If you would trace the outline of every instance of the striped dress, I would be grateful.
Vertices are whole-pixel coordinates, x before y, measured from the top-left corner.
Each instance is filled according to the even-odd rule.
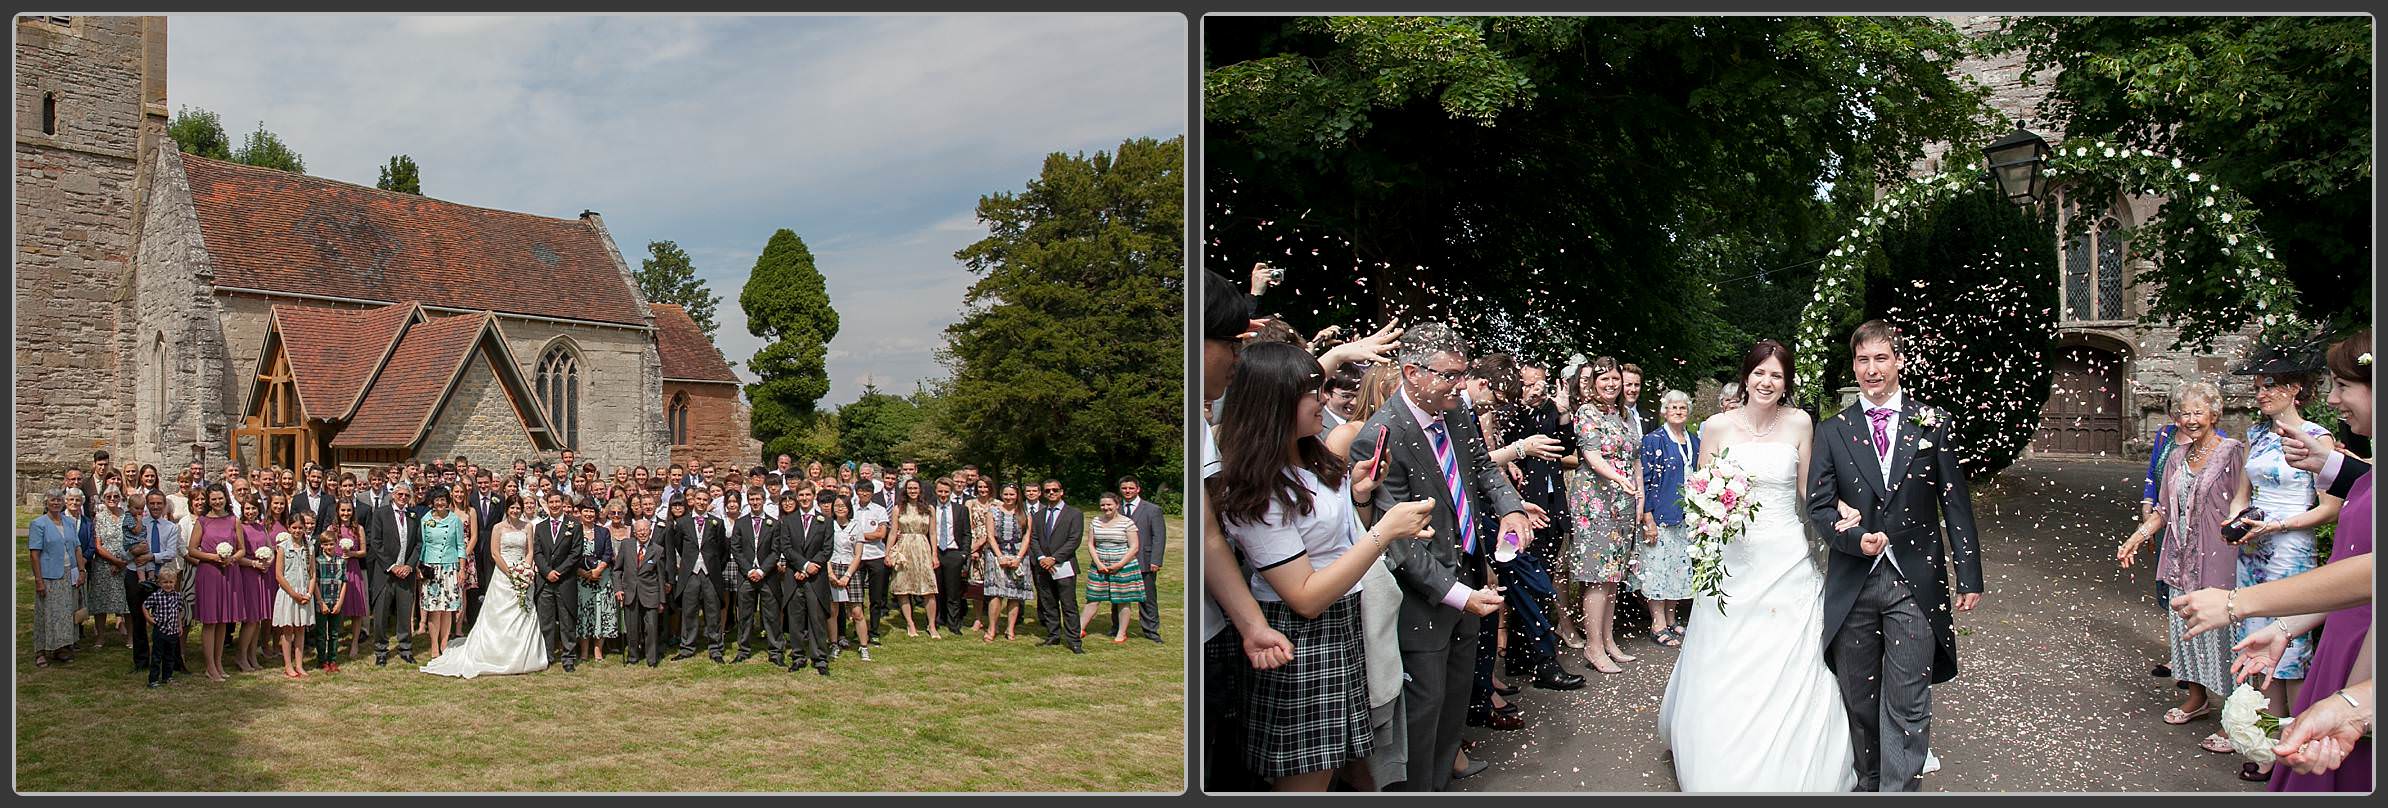
[[[1129,557],[1129,533],[1134,523],[1122,516],[1107,524],[1099,519],[1092,524],[1093,550],[1097,563],[1104,566],[1125,563],[1119,570],[1108,573],[1090,570],[1085,597],[1087,603],[1140,603],[1143,599],[1143,582],[1140,560]]]

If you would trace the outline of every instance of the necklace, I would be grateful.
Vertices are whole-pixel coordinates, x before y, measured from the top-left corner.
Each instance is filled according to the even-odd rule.
[[[1750,432],[1752,437],[1763,438],[1768,436],[1779,422],[1779,405],[1770,409],[1775,415],[1768,420],[1766,428],[1762,430],[1757,428],[1755,422],[1747,415],[1743,416],[1744,425]],[[1750,408],[1744,408],[1745,413]]]
[[[2209,452],[2215,436],[2210,432],[2194,444],[2190,445],[2185,459],[2188,465],[2197,468],[2202,468],[2206,456]]]

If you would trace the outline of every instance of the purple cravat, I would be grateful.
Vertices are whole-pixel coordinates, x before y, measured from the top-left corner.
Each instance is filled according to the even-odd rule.
[[[1887,424],[1895,414],[1895,410],[1885,407],[1878,407],[1867,410],[1872,429],[1873,444],[1878,457],[1887,457],[1889,449],[1889,439],[1887,433]]]

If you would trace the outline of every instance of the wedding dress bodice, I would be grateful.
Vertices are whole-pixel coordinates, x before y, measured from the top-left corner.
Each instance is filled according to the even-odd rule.
[[[507,565],[519,565],[527,557],[529,540],[527,531],[510,529],[501,522],[495,529],[499,558]]]

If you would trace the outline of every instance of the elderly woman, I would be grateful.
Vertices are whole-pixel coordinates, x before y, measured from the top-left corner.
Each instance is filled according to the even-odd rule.
[[[1725,383],[1720,390],[1718,400],[1719,412],[1729,412],[1739,408],[1742,402],[1741,384],[1737,381]]]
[[[2174,394],[2177,448],[2168,454],[2162,473],[2159,506],[2118,550],[2118,563],[2129,568],[2143,543],[2160,537],[2156,573],[2171,591],[2186,592],[2209,588],[2230,589],[2237,587],[2239,549],[2224,537],[2223,528],[2233,515],[2227,509],[2245,474],[2245,444],[2216,432],[2222,398],[2215,384],[2189,381]],[[2171,666],[2187,692],[2183,703],[2163,714],[2164,722],[2181,726],[2213,713],[2220,698],[2215,691],[2226,693],[2232,688],[2230,635],[2215,632],[2184,639],[2186,628],[2179,613],[2168,612],[2168,635],[2172,643]],[[2215,732],[2199,744],[2210,752],[2232,752],[2228,739]]]
[[[72,662],[72,649],[77,640],[75,589],[82,573],[79,534],[80,520],[68,513],[66,507],[66,492],[53,490],[44,495],[45,512],[34,519],[28,528],[29,567],[36,572],[33,631],[36,667],[48,667],[53,660],[61,663]]]
[[[87,562],[89,575],[84,586],[84,608],[93,617],[95,641],[104,636],[110,615],[122,616],[129,612],[123,573],[133,558],[128,549],[139,540],[134,515],[127,507],[125,494],[120,486],[108,485],[101,493],[99,507],[89,509],[93,555]],[[131,624],[120,617],[118,625],[127,646],[131,646]]]
[[[1674,624],[1674,603],[1692,598],[1688,527],[1677,497],[1689,472],[1695,468],[1701,447],[1697,435],[1687,429],[1691,400],[1689,394],[1673,389],[1662,395],[1660,410],[1662,425],[1641,438],[1645,509],[1641,529],[1646,545],[1635,578],[1635,588],[1643,594],[1652,618],[1652,640],[1661,646],[1676,647],[1681,645],[1682,627]]]

